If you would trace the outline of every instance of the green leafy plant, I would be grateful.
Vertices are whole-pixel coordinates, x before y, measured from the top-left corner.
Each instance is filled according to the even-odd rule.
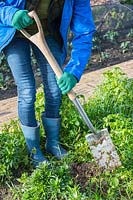
[[[127,35],[128,38],[132,38],[133,36],[133,30],[132,27]]]
[[[116,31],[111,30],[109,31],[108,31],[104,34],[103,39],[106,39],[112,42],[115,42],[116,39],[119,35],[120,34]]]
[[[124,53],[128,51],[130,43],[132,42],[128,41],[124,41],[126,42],[122,42],[120,46],[122,53]]]
[[[28,158],[26,155],[26,151],[24,139],[22,135],[22,133],[18,124],[16,121],[10,121],[12,122],[8,125],[5,125],[1,133],[0,134],[0,183],[4,182],[8,180],[8,181],[12,180],[13,176],[13,171],[17,170],[19,167],[23,165],[23,169],[28,163]]]
[[[93,95],[93,98],[89,99],[88,103],[85,106],[89,116],[96,121],[94,122],[100,124],[102,123],[102,118],[107,116],[110,114],[115,114],[120,113],[125,115],[123,116],[127,116],[132,117],[132,113],[133,107],[132,103],[133,97],[132,89],[133,87],[133,81],[132,79],[128,79],[124,73],[119,68],[115,68],[111,70],[104,73],[104,80],[102,84],[97,87]]]
[[[29,178],[25,175],[22,176],[18,181],[24,184],[21,190],[22,191],[20,195],[21,199],[34,200],[44,200],[42,199],[56,200],[60,199],[61,200],[69,199],[71,200],[76,199],[78,200],[83,199],[81,194],[80,194],[78,186],[74,185],[69,173],[69,166],[65,162],[63,163],[58,164],[53,163],[51,164],[51,168],[49,169],[47,165],[42,165],[38,168],[40,169],[35,170]]]
[[[132,119],[124,116],[123,114],[111,114],[104,118],[104,127],[108,127],[109,130],[111,130],[110,133],[116,145],[120,146],[119,147],[118,152],[119,150],[119,155],[121,156],[121,160],[123,160],[123,165],[128,169],[132,168],[133,159],[132,155],[133,143],[133,126]],[[120,142],[121,140],[121,144]]]
[[[102,61],[109,59],[110,58],[110,54],[106,52],[101,52],[100,57],[101,55],[101,61],[104,60]]]

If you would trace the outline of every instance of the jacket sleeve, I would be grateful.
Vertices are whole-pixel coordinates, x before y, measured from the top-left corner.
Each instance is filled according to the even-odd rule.
[[[16,11],[19,10],[19,9],[14,6],[10,6],[5,3],[7,2],[1,1],[0,4],[0,25],[2,25],[11,26],[12,22],[12,18]]]
[[[88,0],[74,0],[73,14],[72,17],[71,21],[70,28],[73,33],[74,36],[72,42],[72,46],[71,57],[67,65],[65,66],[64,71],[66,71],[74,75],[79,81],[83,73],[86,65],[89,59],[91,54],[92,44],[92,38],[93,34],[95,31],[95,26],[94,26],[92,14],[90,6],[90,1]]]

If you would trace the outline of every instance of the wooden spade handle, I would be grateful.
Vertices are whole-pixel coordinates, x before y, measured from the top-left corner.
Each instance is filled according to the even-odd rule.
[[[46,42],[43,31],[41,23],[39,19],[39,18],[34,10],[28,13],[30,17],[34,19],[36,23],[38,30],[38,32],[36,34],[32,35],[30,35],[27,31],[23,29],[24,30],[20,30],[21,33],[33,43],[38,47],[45,57],[52,68],[58,79],[61,77],[63,72],[62,71],[56,60],[52,54]],[[72,89],[68,94],[67,94],[71,101],[74,101],[76,98],[76,96]]]

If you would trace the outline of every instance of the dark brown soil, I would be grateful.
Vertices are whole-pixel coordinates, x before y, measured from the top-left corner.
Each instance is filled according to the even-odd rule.
[[[12,85],[5,90],[1,90],[0,88],[0,100],[2,100],[13,97],[17,96],[17,89],[15,85],[14,84]]]
[[[81,186],[83,192],[84,189],[85,191],[86,185],[87,187],[89,180],[92,178],[90,177],[95,177],[100,175],[102,173],[102,169],[100,169],[95,163],[89,162],[91,163],[73,163],[71,166],[71,174],[74,179],[75,182]]]
[[[12,199],[12,195],[10,191],[9,192],[9,188],[5,187],[0,187],[0,200],[7,200]]]

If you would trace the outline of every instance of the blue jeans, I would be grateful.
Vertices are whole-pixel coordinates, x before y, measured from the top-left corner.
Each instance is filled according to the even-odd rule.
[[[45,103],[45,111],[46,117],[51,118],[57,118],[60,116],[59,114],[61,102],[61,92],[57,84],[55,75],[51,67],[43,55],[38,48],[27,39],[23,38],[14,38],[10,44],[6,47],[5,47],[3,51],[7,59],[8,63],[10,67],[17,86],[18,98],[18,113],[20,121],[23,125],[28,126],[34,127],[37,126],[37,121],[36,121],[34,105],[36,98],[36,88],[34,74],[32,69],[31,60],[31,47],[32,49],[34,54],[41,72],[43,85],[44,85]],[[58,44],[52,37],[48,36],[46,39],[48,45],[50,49],[57,61],[60,66],[62,66],[63,62],[63,55],[60,47]]]

